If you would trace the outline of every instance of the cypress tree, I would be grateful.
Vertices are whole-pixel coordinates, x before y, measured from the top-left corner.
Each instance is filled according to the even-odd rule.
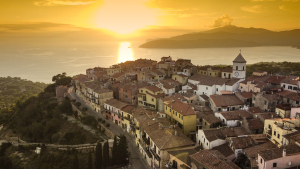
[[[112,149],[112,158],[111,162],[112,166],[115,165],[119,164],[118,163],[118,143],[116,135],[115,134],[114,141]]]
[[[102,152],[102,144],[98,142],[96,147],[95,158],[95,169],[102,169],[102,157],[103,159]]]
[[[118,160],[120,165],[128,164],[129,160],[130,154],[127,149],[128,147],[127,141],[125,136],[123,134],[122,136],[121,134],[120,139],[118,146]]]
[[[103,148],[103,165],[102,165],[104,169],[106,169],[109,165],[109,146],[108,142],[105,142]]]
[[[92,159],[91,152],[89,152],[88,161],[88,169],[93,169],[92,164]]]
[[[75,154],[72,165],[72,169],[78,169],[78,160],[77,153],[75,153]]]

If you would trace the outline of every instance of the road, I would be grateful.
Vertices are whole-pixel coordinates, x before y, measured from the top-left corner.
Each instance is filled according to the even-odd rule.
[[[106,122],[110,124],[109,130],[113,132],[115,135],[119,135],[123,134],[126,136],[128,143],[128,151],[129,151],[131,155],[129,160],[131,164],[125,168],[132,169],[149,169],[151,168],[146,161],[142,156],[136,144],[135,145],[135,140],[134,136],[133,136],[127,132],[125,132],[122,128],[111,121],[110,120],[106,120]],[[70,96],[77,101],[81,102],[81,105],[88,108],[87,113],[90,115],[94,116],[96,119],[99,118],[105,119],[105,117],[100,113],[98,113],[93,110],[80,98],[76,95],[74,91],[73,91],[69,93]]]

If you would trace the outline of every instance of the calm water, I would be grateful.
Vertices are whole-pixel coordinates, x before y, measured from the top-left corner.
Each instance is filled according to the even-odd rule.
[[[232,64],[232,61],[239,53],[240,48],[214,48],[192,49],[146,49],[138,48],[141,42],[132,43],[128,42],[111,42],[109,43],[100,43],[96,45],[88,45],[79,47],[70,45],[54,47],[19,47],[17,46],[12,49],[3,47],[0,46],[0,77],[4,77],[8,76],[15,77],[19,77],[30,80],[35,81],[50,83],[53,75],[60,73],[65,72],[69,75],[75,75],[81,73],[85,73],[86,69],[98,66],[105,67],[127,60],[131,60],[140,58],[144,58],[158,60],[163,56],[171,56],[175,59],[180,58],[191,59],[193,64],[197,65]],[[272,61],[277,62],[285,61],[296,62],[300,62],[300,50],[289,47],[252,47],[250,48],[241,48],[242,54],[249,64],[263,61],[268,62]]]

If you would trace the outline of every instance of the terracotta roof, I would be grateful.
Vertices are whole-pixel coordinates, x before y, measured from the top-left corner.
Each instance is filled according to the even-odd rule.
[[[173,125],[170,125],[169,121],[165,118],[155,118],[149,114],[143,114],[135,118],[139,123],[142,129],[148,134],[151,139],[160,150],[175,148],[190,146],[194,146],[195,143],[182,133],[179,127],[173,128]],[[177,134],[176,136],[175,131],[176,129]],[[161,125],[161,128],[158,126]],[[157,115],[157,113],[154,114]]]
[[[286,77],[280,76],[272,76],[270,77],[266,80],[264,81],[267,82],[278,85],[283,81],[287,78]]]
[[[191,160],[190,155],[197,153],[197,150],[196,152],[193,148],[191,149],[178,150],[172,151],[168,151],[168,153],[175,157],[184,163],[190,166],[191,166]],[[171,158],[170,161],[173,161]]]
[[[114,92],[110,90],[105,88],[104,88],[99,87],[95,89],[94,92],[98,94],[106,93],[110,92]]]
[[[216,150],[220,152],[220,153],[226,157],[230,156],[234,154],[234,151],[227,145],[229,144],[222,144],[224,145],[217,146],[213,148],[212,149],[212,150]]]
[[[198,81],[200,85],[212,86],[215,85],[222,85],[230,81],[230,84],[239,80],[240,79],[233,79],[235,80],[221,78],[219,77],[206,76],[204,75],[196,74],[192,76],[188,79]]]
[[[244,110],[235,110],[237,111],[232,111],[218,112],[227,120],[242,120],[244,116],[246,118],[251,118],[252,116],[253,115],[248,112]]]
[[[137,107],[133,105],[127,105],[121,109],[123,111],[128,113],[132,111],[131,110],[135,109]]]
[[[123,72],[119,73],[116,73],[111,76],[113,78],[118,78],[122,76],[125,76],[125,73],[121,73]]]
[[[270,141],[267,142],[262,144],[256,145],[253,146],[248,148],[244,149],[244,152],[246,152],[246,156],[249,158],[257,158],[258,156],[258,151],[262,151],[273,148],[274,148],[278,147]]]
[[[274,112],[267,112],[263,113],[257,113],[258,117],[260,117],[263,121],[267,119],[277,118],[278,117],[276,113]]]
[[[289,77],[285,77],[287,78],[283,80],[282,83],[285,83],[294,85],[298,85],[298,80],[299,82],[300,78],[299,76],[287,76]]]
[[[237,96],[233,95],[211,95],[210,98],[214,103],[216,106],[217,107],[223,107],[239,105],[244,105],[244,103],[240,100],[239,100]]]
[[[166,97],[162,99],[163,102],[168,101],[170,101],[175,100],[173,101],[178,100],[187,101],[187,99],[185,99],[182,95],[178,94],[174,94],[174,95]]]
[[[190,115],[196,115],[196,113],[189,104],[181,102],[182,101],[177,101],[177,100],[167,105],[179,113],[185,116]]]
[[[194,90],[197,90],[197,86],[191,83],[188,83],[186,84]]]
[[[181,83],[175,80],[171,79],[166,79],[162,81],[166,82],[172,84],[172,85],[177,86],[181,85]]]
[[[225,160],[225,156],[220,153],[219,151],[215,150],[201,150],[201,151],[189,156],[192,158],[192,162],[194,160],[199,163],[203,165],[205,168],[214,169],[239,169],[239,167],[229,160]]]
[[[128,104],[117,100],[112,98],[112,99],[109,100],[105,102],[107,104],[111,106],[115,107],[119,109],[121,109],[128,105]]]
[[[266,94],[261,96],[267,100],[272,102],[273,101],[278,101],[279,99],[278,95],[274,94]]]
[[[248,128],[251,130],[263,129],[264,127],[264,123],[259,119],[249,119],[247,120],[248,124]]]
[[[249,107],[248,112],[253,113],[251,114],[261,113],[265,113],[263,110],[258,107]]]
[[[300,94],[298,93],[286,90],[283,91],[278,93],[274,93],[280,96],[282,96],[289,99],[297,101],[300,101]]]
[[[235,148],[233,149],[243,149],[254,146],[255,145],[256,145],[255,141],[252,137],[248,136],[246,137],[239,137],[231,138],[231,142],[233,147]]]
[[[199,96],[205,100],[208,100],[210,98],[206,95],[201,95]]]
[[[160,76],[160,75],[164,75],[164,73],[156,69],[152,70],[152,72]]]
[[[165,93],[159,93],[155,95],[156,94],[152,94],[148,92],[146,92],[147,94],[155,98],[160,98],[165,96]],[[139,92],[139,94],[140,94],[140,93]]]
[[[189,77],[183,74],[176,74],[177,76],[184,77]],[[175,75],[174,74],[174,76],[175,76]]]
[[[298,134],[295,134],[290,137],[290,139],[294,140],[295,142],[300,143],[300,134],[298,131]]]
[[[217,123],[221,123],[221,120],[216,117],[215,116],[214,114],[210,114],[208,115],[203,117],[203,119],[209,123],[210,124]]]
[[[92,80],[90,79],[85,75],[79,74],[81,75],[76,75],[74,79],[73,77],[73,80],[76,80],[82,83],[86,83],[84,82]]]
[[[233,61],[233,62],[242,63],[246,63],[246,61],[242,55],[241,56],[241,52]]]
[[[147,86],[142,88],[147,89],[153,92],[157,92],[163,90],[157,87],[158,86],[150,85],[152,86]]]
[[[233,68],[231,67],[227,67],[223,69],[222,72],[226,72],[231,73],[233,72]]]
[[[241,92],[239,93],[243,98],[247,99],[252,98],[252,92]],[[237,94],[237,93],[236,92],[236,94]]]
[[[286,151],[286,156],[290,156],[298,154],[300,154],[300,147],[298,145],[294,144],[290,144],[290,145],[279,147],[281,148],[274,148],[267,150],[260,151],[258,152],[261,157],[266,161],[268,161],[279,158],[282,158],[283,154],[283,149],[287,150]]]
[[[231,86],[237,83],[240,79],[238,79],[232,78],[234,79],[230,79],[230,80],[226,82],[226,86],[227,85]]]

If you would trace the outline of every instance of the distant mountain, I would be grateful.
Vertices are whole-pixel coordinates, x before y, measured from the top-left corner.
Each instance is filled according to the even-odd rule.
[[[224,26],[226,27],[217,28],[210,30],[201,32],[185,34],[173,37],[166,39],[155,40],[145,43],[140,46],[142,48],[193,48],[226,47],[243,47],[266,46],[294,46],[298,47],[300,43],[300,29],[298,29],[287,31],[276,32],[264,29],[258,28],[245,28],[233,26]]]

